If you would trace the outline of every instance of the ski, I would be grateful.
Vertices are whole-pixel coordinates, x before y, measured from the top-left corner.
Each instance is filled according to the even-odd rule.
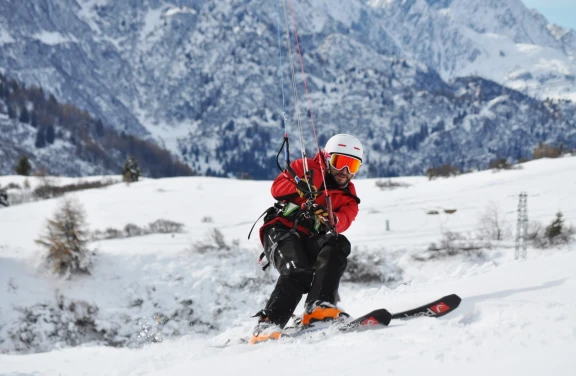
[[[310,327],[299,329],[290,327],[285,337],[297,337],[309,333],[325,331],[339,332],[343,332],[368,329],[373,329],[388,326],[392,319],[400,319],[404,320],[419,317],[441,317],[455,310],[461,302],[461,298],[455,294],[451,294],[421,306],[397,313],[391,314],[385,309],[378,309],[356,318],[350,319],[347,321],[339,323],[330,323],[326,326]]]
[[[429,303],[416,308],[392,314],[392,319],[409,319],[422,316],[433,317],[441,317],[455,310],[459,306],[461,299],[457,294],[451,294]]]
[[[384,309],[377,309],[359,317],[350,319],[343,322],[336,322],[326,323],[326,325],[317,324],[318,326],[311,326],[299,329],[297,328],[289,328],[289,329],[284,336],[288,338],[296,337],[310,333],[319,332],[325,332],[329,331],[334,332],[344,332],[365,329],[369,328],[384,327],[390,323],[392,316],[388,310]],[[291,333],[290,329],[294,329]]]

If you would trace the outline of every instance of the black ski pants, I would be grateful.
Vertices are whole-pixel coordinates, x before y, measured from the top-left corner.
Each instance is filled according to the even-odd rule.
[[[319,300],[335,304],[340,280],[345,270],[347,263],[347,258],[351,251],[351,244],[344,235],[320,234],[309,236],[299,232],[291,233],[289,228],[281,224],[276,224],[264,229],[264,250],[267,258],[273,264],[280,274],[275,287],[264,310],[264,315],[274,323],[284,327],[291,317],[303,294],[308,293],[306,304]]]

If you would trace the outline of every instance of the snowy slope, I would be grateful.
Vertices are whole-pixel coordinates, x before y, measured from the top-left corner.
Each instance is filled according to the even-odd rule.
[[[362,333],[351,333],[330,338],[312,338],[253,346],[239,345],[222,349],[209,346],[210,342],[187,337],[138,350],[86,347],[26,356],[0,356],[4,375],[34,374],[39,375],[185,375],[208,373],[212,375],[285,375],[314,374],[363,375],[386,374],[414,375],[421,374],[465,375],[507,374],[540,375],[544,373],[565,376],[573,375],[576,365],[573,354],[576,337],[576,308],[573,298],[576,288],[576,278],[573,265],[576,261],[576,253],[570,252],[531,259],[526,262],[481,268],[457,277],[449,276],[443,281],[393,292],[370,290],[358,296],[354,304],[358,311],[383,305],[395,310],[435,297],[441,292],[456,291],[465,299],[458,311],[443,319],[424,318],[407,322],[393,322],[389,328]]]
[[[129,222],[142,226],[161,217],[186,224],[186,233],[98,241],[93,276],[61,281],[38,268],[38,250],[34,242],[58,201],[51,200],[0,209],[0,335],[2,352],[15,350],[7,334],[21,315],[17,308],[81,301],[98,309],[96,326],[118,340],[131,336],[138,348],[157,335],[165,341],[139,349],[116,349],[97,345],[106,341],[100,338],[84,346],[28,355],[0,354],[0,375],[103,375],[193,374],[210,371],[213,375],[332,373],[347,375],[384,373],[411,374],[426,372],[453,374],[518,373],[534,375],[547,371],[557,375],[573,375],[576,363],[571,355],[576,344],[576,254],[573,246],[547,250],[528,249],[528,261],[514,262],[512,241],[494,242],[494,248],[477,257],[459,256],[425,262],[415,261],[411,256],[422,254],[430,243],[439,241],[444,230],[471,235],[477,231],[479,216],[494,201],[510,225],[515,225],[518,192],[527,191],[529,218],[547,225],[561,209],[568,223],[576,224],[576,178],[576,157],[535,161],[524,164],[522,169],[497,172],[487,171],[433,181],[415,177],[392,179],[410,186],[382,192],[372,180],[357,180],[357,189],[362,200],[360,215],[346,234],[359,254],[374,252],[402,270],[405,284],[393,289],[374,283],[366,285],[343,282],[342,306],[355,315],[380,306],[396,312],[453,292],[464,298],[459,310],[439,320],[425,318],[406,322],[393,322],[390,328],[363,333],[349,333],[328,340],[318,337],[253,347],[237,345],[221,349],[214,346],[249,335],[255,320],[249,317],[262,307],[275,273],[263,273],[253,264],[260,249],[257,239],[245,240],[252,221],[270,204],[269,182],[200,178],[160,179],[81,192],[76,195],[86,208],[91,229],[120,228]],[[203,238],[211,228],[219,228],[229,244],[238,239],[230,251],[201,254],[193,250],[193,242]],[[68,345],[43,338],[38,352]],[[162,327],[154,325],[159,313],[171,319]],[[2,186],[20,177],[0,177]],[[430,210],[441,211],[441,215],[426,215]],[[443,209],[456,209],[455,214],[447,215]],[[390,232],[385,231],[385,220],[390,222]],[[76,314],[65,310],[59,317]],[[209,322],[215,327],[209,330],[203,323]],[[210,215],[212,222],[201,219]]]

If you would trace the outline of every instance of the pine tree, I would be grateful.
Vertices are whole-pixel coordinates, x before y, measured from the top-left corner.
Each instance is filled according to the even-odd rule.
[[[22,123],[30,123],[30,115],[28,110],[26,106],[25,105],[21,108],[20,112],[19,121]]]
[[[563,215],[561,212],[557,212],[559,213],[556,213],[556,218],[547,228],[546,226],[545,234],[548,239],[549,239],[552,243],[554,239],[562,233],[563,225],[564,224]]]
[[[8,116],[10,119],[14,119],[18,116],[17,115],[16,111],[12,105],[8,104],[7,109]]]
[[[50,126],[46,127],[46,142],[49,144],[53,144],[55,140],[55,130],[53,125],[48,125]]]
[[[103,124],[101,120],[99,119],[98,119],[95,124],[96,135],[101,138],[103,137],[105,133]]]
[[[19,160],[17,165],[15,167],[15,171],[18,175],[29,176],[31,171],[31,166],[27,156],[21,156]]]
[[[46,259],[56,272],[62,275],[68,275],[79,272],[88,273],[90,265],[89,256],[90,251],[87,247],[88,239],[88,234],[85,211],[82,206],[77,200],[70,198],[64,198],[52,219],[49,219],[46,227],[46,233],[36,240],[36,243],[47,249],[48,253]]]
[[[46,146],[45,129],[44,127],[39,127],[37,131],[36,139],[35,144],[36,148],[42,148]]]
[[[140,171],[136,159],[132,156],[130,156],[127,160],[124,167],[122,174],[123,174],[123,180],[128,183],[138,181],[140,175]]]
[[[37,128],[38,124],[38,116],[36,112],[37,111],[33,111],[35,110],[31,111],[31,116],[30,123],[32,127]]]

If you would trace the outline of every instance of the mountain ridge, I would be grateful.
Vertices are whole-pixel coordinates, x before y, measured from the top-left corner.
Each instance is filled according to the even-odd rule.
[[[558,99],[559,117],[530,109],[532,100],[501,99],[499,106],[507,102],[506,114],[529,108],[523,113],[494,118],[487,102],[474,102],[459,81],[476,76],[476,82],[500,81],[524,93],[523,99],[537,92],[544,96],[552,90],[560,94],[576,80],[576,66],[573,60],[574,31],[552,33],[542,17],[528,10],[519,0],[476,3],[469,0],[436,1],[298,1],[280,18],[283,25],[294,15],[298,28],[313,110],[317,114],[320,145],[334,132],[356,133],[368,146],[369,161],[375,161],[362,176],[381,176],[403,174],[421,174],[430,166],[445,160],[465,168],[485,168],[492,159],[503,157],[512,159],[527,158],[539,142],[562,143],[570,149],[576,146],[571,128],[575,105]],[[84,2],[44,0],[33,3],[0,5],[1,13],[16,17],[0,17],[0,34],[5,54],[0,55],[0,68],[29,84],[40,84],[60,97],[80,106],[117,129],[138,135],[149,135],[200,173],[224,176],[248,176],[259,179],[274,177],[274,156],[281,143],[281,96],[278,61],[277,19],[275,2],[260,0],[182,0],[178,5],[152,0],[135,5],[117,0]],[[434,128],[442,121],[447,125],[440,148],[432,138],[422,144],[422,149],[408,148],[399,151],[387,145],[400,145],[423,127]],[[306,115],[308,108],[295,108],[293,99],[286,95],[290,134],[296,134],[296,111]],[[529,65],[551,52],[561,63],[559,69]],[[481,140],[483,123],[494,123],[496,140]],[[286,41],[280,40],[285,58],[282,71],[287,79],[290,75]],[[522,127],[522,141],[509,139],[509,128]],[[449,123],[461,117],[467,129],[454,131]],[[304,99],[301,73],[297,73],[297,93]],[[475,6],[482,17],[473,18],[470,12]],[[312,134],[307,132],[305,138],[314,150]],[[543,108],[545,100],[540,98],[534,108]],[[439,88],[449,95],[435,97]],[[509,88],[499,88],[500,93],[513,93]],[[540,124],[533,124],[532,118],[541,119]],[[535,40],[543,45],[528,45]]]

